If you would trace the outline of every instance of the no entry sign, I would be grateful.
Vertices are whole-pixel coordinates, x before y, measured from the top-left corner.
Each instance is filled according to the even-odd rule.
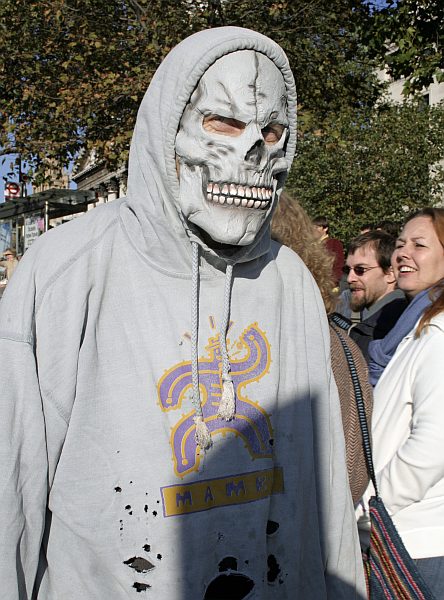
[[[21,195],[21,187],[18,183],[14,182],[6,182],[5,186],[5,190],[4,193],[5,199],[12,199],[19,198]]]

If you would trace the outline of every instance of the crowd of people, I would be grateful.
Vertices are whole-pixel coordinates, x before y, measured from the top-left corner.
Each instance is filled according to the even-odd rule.
[[[362,600],[367,596],[361,550],[368,544],[368,499],[372,495],[355,398],[355,375],[362,390],[365,418],[371,426],[376,477],[380,492],[406,546],[436,597],[444,598],[444,461],[441,454],[444,427],[443,386],[439,368],[444,352],[444,208],[426,208],[409,217],[395,236],[386,222],[361,231],[344,252],[341,241],[331,237],[326,218],[311,219],[283,189],[296,148],[296,93],[293,75],[283,50],[266,36],[242,28],[221,27],[191,35],[170,52],[156,71],[139,109],[130,150],[127,197],[102,206],[38,238],[17,265],[10,248],[6,268],[16,268],[0,303],[0,409],[0,581],[7,600],[123,600],[150,594],[162,600],[328,600]],[[350,355],[356,367],[353,377],[349,368]]]

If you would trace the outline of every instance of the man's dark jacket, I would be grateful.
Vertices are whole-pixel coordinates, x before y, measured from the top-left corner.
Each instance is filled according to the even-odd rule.
[[[335,318],[334,321],[344,329],[348,330],[350,337],[357,343],[367,362],[369,361],[368,350],[369,343],[374,340],[383,338],[394,326],[402,313],[405,309],[408,303],[403,293],[399,290],[396,290],[388,294],[372,306],[370,310],[364,310],[362,314],[363,319],[361,322],[354,324],[348,319],[335,313],[342,321],[341,325]]]

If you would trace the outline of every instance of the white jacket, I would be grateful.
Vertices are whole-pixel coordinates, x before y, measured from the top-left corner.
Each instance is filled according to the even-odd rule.
[[[408,551],[413,558],[444,556],[444,321],[444,313],[432,319],[430,326],[417,338],[413,337],[417,326],[402,340],[374,390],[373,435],[373,458],[380,495],[396,526]],[[372,484],[363,499],[364,507],[373,491]],[[365,525],[365,517],[360,519],[360,527]]]

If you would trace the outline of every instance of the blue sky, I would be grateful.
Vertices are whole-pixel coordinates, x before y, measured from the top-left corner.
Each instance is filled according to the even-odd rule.
[[[11,169],[11,163],[15,163],[15,155],[6,155],[0,157],[0,203],[4,202],[4,188],[5,182],[4,177],[8,177],[8,173]],[[16,172],[15,175],[11,177],[11,176],[7,179],[10,181],[18,182],[18,175]],[[28,186],[28,195],[31,191],[31,188],[32,187]]]
[[[387,1],[385,0],[367,0],[367,4],[373,5],[375,7],[379,9],[383,8],[387,6]]]
[[[10,163],[14,161],[14,156],[9,155],[5,157],[3,155],[0,159],[0,202],[2,202],[4,197],[4,186],[5,182],[3,178],[7,176],[7,174],[10,169]],[[15,177],[10,180],[15,181],[18,179]],[[2,165],[3,158],[4,161]]]

